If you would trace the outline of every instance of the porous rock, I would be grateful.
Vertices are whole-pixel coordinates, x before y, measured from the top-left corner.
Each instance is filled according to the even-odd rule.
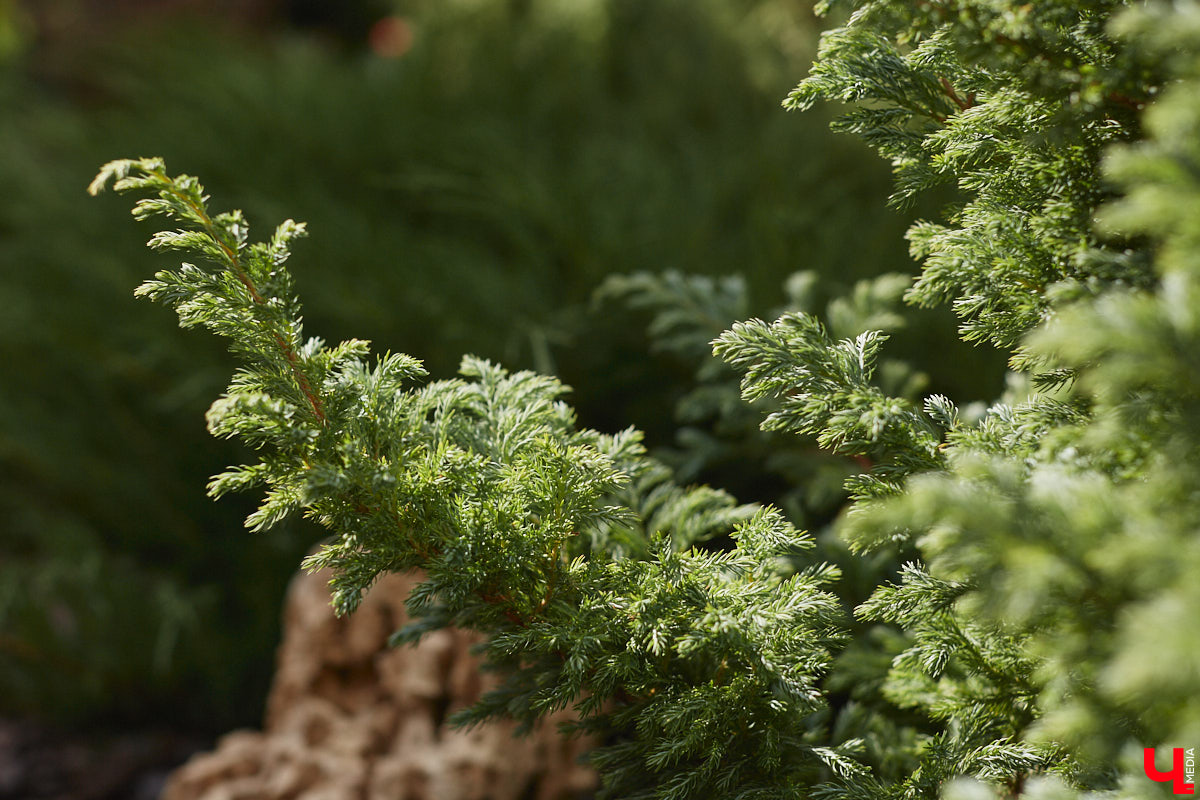
[[[407,621],[403,603],[418,577],[411,575],[389,575],[375,585],[358,611],[343,620],[335,617],[329,605],[328,574],[297,576],[290,589],[286,605],[284,635],[262,732],[238,731],[221,738],[215,751],[195,756],[171,776],[162,800],[526,800],[558,800],[588,796],[595,783],[594,773],[577,762],[588,743],[562,737],[556,729],[563,716],[552,717],[527,737],[514,737],[512,723],[496,722],[465,731],[448,727],[446,715],[475,701],[488,684],[470,650],[479,638],[455,629],[431,633],[415,646],[388,649],[387,637]]]

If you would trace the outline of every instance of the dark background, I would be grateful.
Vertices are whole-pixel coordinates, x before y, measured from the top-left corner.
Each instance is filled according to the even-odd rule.
[[[0,0],[0,606],[0,796],[151,797],[162,769],[231,727],[257,724],[273,664],[283,590],[319,531],[299,522],[256,536],[241,528],[255,498],[206,499],[207,477],[244,457],[235,445],[208,438],[202,416],[233,368],[218,341],[178,329],[170,312],[132,299],[133,287],[167,261],[142,247],[151,230],[131,223],[126,199],[88,199],[83,190],[101,163],[116,157],[162,155],[172,171],[200,175],[219,209],[242,207],[262,237],[283,217],[307,220],[311,231],[292,259],[310,333],[332,340],[355,336],[421,357],[436,377],[451,375],[464,351],[557,374],[574,387],[582,424],[610,431],[636,424],[657,448],[675,443],[675,402],[690,389],[697,364],[650,352],[643,314],[592,296],[607,274],[643,271],[745,275],[751,314],[764,316],[783,303],[782,283],[796,269],[819,271],[822,298],[843,295],[858,280],[890,271],[913,272],[902,234],[913,215],[888,210],[889,169],[856,141],[827,132],[828,111],[789,116],[779,102],[808,69],[819,28],[808,3],[785,0],[556,0],[93,2]],[[996,359],[957,344],[944,317],[916,313],[892,350],[929,375],[927,389],[965,398],[995,395]],[[728,463],[698,475],[750,499],[772,501],[782,486],[753,463]],[[125,764],[104,782],[98,765]]]

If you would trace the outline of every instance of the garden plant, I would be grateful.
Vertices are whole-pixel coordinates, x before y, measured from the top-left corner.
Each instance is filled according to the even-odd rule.
[[[77,729],[176,727],[203,737],[257,722],[279,636],[283,589],[315,536],[313,524],[297,518],[266,536],[245,536],[240,522],[254,506],[250,494],[213,504],[202,491],[207,476],[244,457],[240,444],[209,438],[200,413],[227,382],[228,359],[217,341],[175,329],[170,318],[129,292],[162,258],[139,248],[141,230],[122,223],[120,205],[91,202],[77,184],[116,152],[156,153],[203,178],[216,195],[233,192],[250,219],[304,218],[314,233],[291,266],[304,286],[308,325],[335,340],[354,335],[420,355],[431,375],[452,377],[464,352],[555,375],[576,388],[574,407],[589,426],[613,430],[635,422],[654,446],[673,437],[672,400],[689,388],[694,364],[668,353],[650,360],[637,321],[618,303],[591,304],[595,287],[613,273],[670,268],[713,276],[734,266],[746,271],[747,305],[712,324],[704,343],[738,318],[767,314],[801,247],[826,296],[875,273],[905,269],[904,218],[877,202],[889,184],[888,168],[856,140],[827,131],[828,115],[782,115],[777,103],[816,51],[816,25],[809,10],[785,0],[508,0],[184,3],[128,2],[105,14],[105,3],[39,0],[37,15],[69,17],[86,6],[99,17],[88,36],[31,32],[26,49],[0,62],[0,244],[0,359],[19,380],[0,381],[0,515],[6,520],[0,570],[0,715]],[[364,39],[336,39],[281,24],[236,25],[220,8],[269,6],[400,14],[417,33],[402,58],[377,57]],[[751,495],[757,458],[747,459],[738,484],[730,460],[713,451],[703,478],[757,500],[774,500],[781,480]],[[852,228],[869,258],[841,263],[838,232]],[[744,451],[740,430],[755,427],[749,409],[724,441],[730,456]],[[938,389],[959,396],[991,397],[991,391],[958,391],[924,365]],[[942,378],[968,385],[986,370],[942,370]],[[702,103],[675,89],[691,80],[706,85]],[[937,330],[932,323],[904,329],[909,338]]]
[[[844,481],[849,500],[834,529],[852,555],[797,530],[778,508],[741,505],[721,489],[684,486],[645,450],[635,429],[606,434],[579,426],[557,379],[465,356],[457,379],[425,381],[421,361],[398,352],[371,356],[366,341],[307,338],[286,259],[305,226],[288,220],[256,243],[241,212],[215,212],[196,178],[170,175],[160,158],[109,162],[90,187],[142,193],[133,213],[178,224],[152,236],[153,249],[185,251],[199,263],[161,271],[137,291],[226,339],[241,367],[208,414],[209,431],[250,445],[259,459],[214,477],[211,495],[262,487],[266,498],[246,523],[257,531],[304,513],[330,533],[305,566],[331,569],[334,609],[351,614],[379,574],[419,568],[425,577],[408,602],[415,622],[394,636],[398,645],[450,624],[486,634],[482,652],[500,683],[457,722],[504,716],[528,725],[565,706],[603,743],[591,754],[607,798],[982,798],[1157,797],[1181,789],[1142,761],[1152,747],[1165,773],[1174,749],[1200,745],[1200,580],[1200,497],[1200,212],[1200,6],[1190,2],[870,2],[826,3],[845,22],[824,35],[815,67],[785,103],[796,110],[830,99],[850,105],[836,126],[863,138],[894,164],[897,204],[947,183],[957,195],[940,219],[913,225],[908,241],[923,270],[904,294],[910,303],[952,305],[962,338],[1007,354],[1010,372],[1004,396],[983,409],[938,394],[909,400],[918,385],[881,366],[888,336],[875,330],[830,334],[853,297],[818,318],[800,302],[774,321],[740,321],[715,338],[712,351],[741,375],[741,394],[765,415],[762,428],[805,438],[858,466]],[[656,333],[685,350],[704,330],[688,312],[719,302],[729,283],[636,275],[612,288],[657,309]],[[865,592],[843,585],[857,559],[874,582]],[[888,292],[888,280],[863,286],[860,311]],[[703,361],[702,375],[719,397],[723,366]]]

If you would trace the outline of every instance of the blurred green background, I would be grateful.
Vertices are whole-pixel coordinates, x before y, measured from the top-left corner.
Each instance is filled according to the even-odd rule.
[[[333,341],[354,335],[425,359],[435,377],[451,374],[464,351],[558,374],[574,388],[582,423],[610,431],[636,423],[655,447],[674,443],[675,405],[692,387],[697,365],[669,352],[652,356],[642,315],[617,301],[593,302],[594,290],[612,273],[744,274],[747,313],[765,315],[785,301],[782,284],[797,269],[815,270],[826,299],[875,274],[913,271],[902,236],[910,218],[886,209],[889,169],[856,141],[828,133],[825,114],[785,115],[779,102],[808,69],[819,31],[809,3],[786,0],[515,0],[172,2],[0,1],[0,525],[0,716],[100,728],[160,724],[165,719],[206,735],[258,722],[273,663],[284,586],[320,533],[300,523],[257,537],[241,528],[254,497],[208,501],[206,478],[242,457],[234,445],[209,439],[202,414],[226,383],[232,364],[212,338],[180,331],[170,313],[132,298],[133,287],[167,261],[141,246],[151,231],[132,224],[124,199],[90,200],[82,191],[100,164],[117,156],[162,155],[171,169],[201,176],[219,208],[242,207],[261,236],[285,216],[308,221],[311,233],[292,261],[311,333]],[[893,350],[930,375],[927,387],[965,399],[994,396],[995,362],[959,345],[944,318],[923,312],[910,323]],[[771,500],[778,487],[745,463],[691,470],[701,479],[729,482],[747,499]]]

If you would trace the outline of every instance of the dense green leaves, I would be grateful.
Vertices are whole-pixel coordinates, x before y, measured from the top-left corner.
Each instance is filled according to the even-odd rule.
[[[288,265],[304,286],[305,329],[332,339],[371,338],[379,349],[417,353],[436,377],[452,377],[463,352],[557,375],[572,387],[581,418],[610,432],[636,423],[654,444],[669,437],[671,398],[688,386],[688,369],[666,374],[640,353],[633,327],[615,313],[586,314],[586,298],[610,271],[681,267],[717,275],[731,264],[753,265],[747,282],[765,293],[794,269],[801,244],[809,267],[861,277],[904,264],[903,220],[875,201],[887,186],[887,170],[849,138],[829,136],[821,114],[804,120],[778,113],[778,98],[811,57],[816,27],[808,11],[787,0],[563,0],[323,4],[322,15],[357,16],[367,5],[407,15],[417,35],[403,59],[376,58],[357,35],[335,43],[322,33],[280,26],[286,2],[258,4],[280,10],[244,30],[216,4],[146,15],[133,3],[114,15],[70,0],[37,2],[44,31],[26,30],[24,51],[0,62],[0,299],[0,360],[14,378],[0,383],[0,511],[7,521],[0,570],[0,705],[5,713],[77,724],[155,724],[163,715],[207,734],[254,723],[271,673],[284,588],[315,529],[298,522],[267,536],[245,536],[238,523],[252,510],[249,495],[211,504],[201,491],[206,477],[243,458],[240,444],[208,438],[201,412],[227,383],[229,362],[218,340],[181,331],[151,305],[134,301],[129,288],[176,259],[207,267],[205,257],[138,250],[138,231],[122,221],[118,203],[91,203],[79,189],[114,153],[157,153],[201,177],[257,220],[305,219],[313,235]],[[54,33],[79,12],[102,23],[88,37]],[[854,228],[862,259],[840,259],[842,231]],[[714,483],[750,499],[740,484]]]
[[[985,410],[935,394],[918,401],[877,368],[887,335],[860,322],[899,326],[891,304],[904,279],[862,284],[818,319],[803,272],[791,281],[791,305],[773,324],[752,318],[720,332],[723,318],[746,309],[743,284],[671,274],[613,279],[605,289],[655,313],[651,329],[665,350],[697,360],[701,388],[682,407],[730,421],[727,372],[700,355],[697,340],[713,335],[713,353],[742,374],[742,397],[767,404],[764,430],[803,436],[863,469],[845,480],[853,500],[835,528],[862,559],[899,556],[848,617],[830,588],[842,572],[801,555],[813,542],[775,510],[738,506],[722,491],[678,487],[631,430],[614,436],[578,429],[557,380],[465,358],[460,379],[418,385],[420,364],[400,355],[369,361],[365,344],[304,341],[283,265],[294,224],[266,245],[249,245],[240,214],[210,216],[194,179],[167,177],[159,161],[113,162],[95,184],[151,192],[134,213],[168,216],[185,224],[151,243],[198,252],[218,267],[161,272],[142,292],[176,307],[184,324],[202,324],[227,337],[245,365],[209,416],[214,433],[239,436],[260,449],[262,461],[215,478],[213,493],[265,485],[266,501],[248,523],[262,528],[299,509],[325,525],[333,536],[308,564],[334,568],[334,605],[350,612],[380,572],[421,567],[426,576],[409,601],[417,620],[398,641],[453,623],[487,633],[486,657],[504,675],[498,687],[458,719],[469,724],[500,714],[528,723],[568,705],[606,742],[594,755],[608,798],[791,797],[861,798],[1153,796],[1160,788],[1142,775],[1142,748],[1192,746],[1200,737],[1194,694],[1200,645],[1192,617],[1200,602],[1191,567],[1200,562],[1200,392],[1195,380],[1200,291],[1200,6],[1054,2],[1027,4],[969,0],[952,3],[855,2],[847,24],[825,36],[818,65],[787,102],[799,108],[825,98],[857,104],[841,122],[894,161],[900,201],[947,181],[965,198],[943,221],[918,223],[909,236],[926,269],[906,294],[912,303],[950,302],[962,317],[962,337],[1004,347],[1014,368],[1006,393]],[[726,532],[735,544],[727,550],[692,546]]]
[[[787,314],[771,325],[758,320],[735,324],[732,329],[714,341],[714,353],[746,371],[742,394],[748,401],[766,397],[778,400],[778,409],[767,416],[763,428],[814,435],[820,446],[836,453],[870,457],[880,464],[872,473],[849,479],[858,496],[885,494],[897,490],[901,478],[913,471],[935,467],[939,462],[937,431],[926,418],[905,399],[889,397],[871,382],[877,356],[886,337],[876,331],[867,331],[852,339],[832,342],[817,319],[805,314]]]
[[[1065,283],[1055,291],[1101,291],[1113,281],[1144,285],[1150,277],[1144,259],[1103,248],[1092,228],[1093,211],[1108,194],[1096,168],[1105,145],[1138,136],[1137,111],[1150,99],[1157,83],[1152,69],[1106,34],[1107,22],[1122,3],[873,2],[830,3],[855,8],[847,25],[825,34],[814,70],[787,99],[788,108],[805,109],[822,99],[858,103],[836,126],[858,135],[891,160],[897,177],[896,202],[905,202],[939,183],[956,185],[963,200],[945,222],[921,222],[908,231],[913,255],[924,263],[924,271],[909,293],[920,304],[953,303],[965,339],[1011,348],[1049,313],[1048,286]]]
[[[1182,577],[1196,557],[1196,469],[1195,305],[1196,213],[1197,7],[1189,2],[1117,13],[1123,4],[892,3],[859,3],[847,26],[826,36],[819,64],[788,102],[800,108],[819,98],[864,101],[840,125],[863,136],[894,162],[900,201],[942,180],[954,180],[966,200],[943,223],[922,222],[909,231],[914,252],[926,265],[908,296],[913,303],[951,302],[963,320],[962,335],[1010,349],[1017,374],[1008,395],[980,418],[966,419],[946,398],[929,398],[925,409],[941,431],[935,439],[892,436],[893,447],[921,460],[889,497],[857,503],[844,517],[839,530],[858,549],[902,541],[917,557],[855,611],[860,618],[898,626],[908,640],[892,661],[881,692],[896,709],[912,709],[936,725],[908,775],[847,782],[830,792],[843,797],[932,796],[963,775],[980,783],[953,783],[952,797],[1115,791],[1121,796],[1147,796],[1158,790],[1140,771],[1143,746],[1192,746],[1200,726],[1182,684],[1193,680],[1200,644],[1182,609],[1196,607],[1195,582]],[[846,393],[847,380],[820,382],[827,406],[811,401],[814,377],[841,363],[843,376],[857,377],[845,355],[872,351],[822,339],[812,320],[783,318],[772,326],[751,322],[716,340],[717,350],[741,362],[747,389],[788,398],[809,430],[828,424],[827,443],[870,443],[861,426],[879,414],[837,416],[883,403],[869,387]],[[790,341],[768,331],[804,330]]]
[[[241,214],[210,214],[202,187],[191,176],[169,177],[158,159],[107,164],[91,188],[150,193],[133,209],[136,217],[165,216],[184,225],[184,231],[153,237],[152,244],[192,245],[216,267],[161,271],[138,292],[175,308],[183,325],[202,325],[227,338],[243,365],[208,415],[211,432],[241,438],[263,454],[259,464],[231,469],[210,484],[212,494],[264,485],[266,498],[246,524],[262,530],[301,510],[330,530],[333,537],[305,562],[309,568],[331,568],[334,608],[349,614],[381,572],[421,569],[425,576],[408,601],[416,622],[399,641],[450,623],[489,634],[486,656],[493,666],[508,667],[506,680],[459,720],[468,723],[500,714],[529,723],[568,704],[580,710],[580,727],[620,740],[595,754],[609,797],[685,798],[737,789],[736,796],[792,796],[792,776],[818,776],[823,763],[849,770],[848,757],[837,748],[815,747],[811,721],[825,706],[818,682],[829,666],[843,610],[824,588],[838,572],[822,564],[794,574],[783,560],[812,545],[776,511],[737,506],[721,491],[675,487],[644,454],[633,431],[610,437],[577,428],[559,381],[466,357],[458,379],[411,386],[424,372],[411,357],[390,355],[369,362],[366,343],[353,341],[331,348],[302,336],[298,307],[285,274],[289,238],[302,228],[287,221],[268,245],[252,245]],[[728,532],[739,544],[728,552],[685,549],[716,532]]]

